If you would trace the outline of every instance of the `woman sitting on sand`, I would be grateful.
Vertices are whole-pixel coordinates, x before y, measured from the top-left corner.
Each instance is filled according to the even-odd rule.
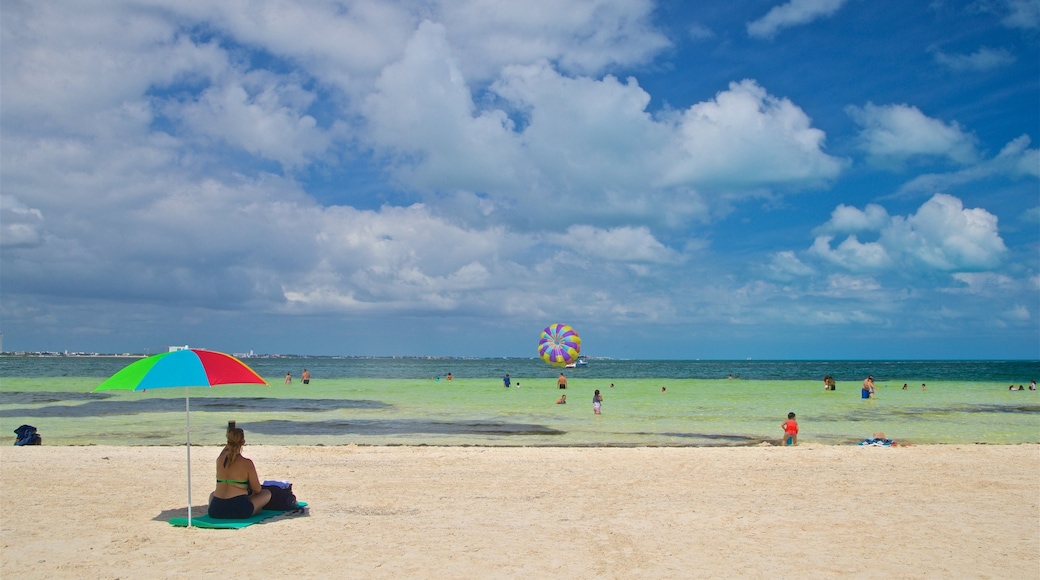
[[[259,513],[271,498],[271,492],[262,488],[253,462],[241,455],[241,450],[245,443],[244,431],[240,428],[228,428],[227,433],[227,444],[216,460],[216,489],[210,496],[209,517],[220,519],[243,519]]]

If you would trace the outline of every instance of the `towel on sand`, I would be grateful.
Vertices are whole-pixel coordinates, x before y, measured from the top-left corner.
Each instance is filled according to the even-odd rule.
[[[282,514],[299,512],[306,513],[307,502],[298,502],[298,508],[295,510],[284,511],[272,510],[263,510],[257,514],[248,518],[238,519],[220,519],[212,518],[207,515],[193,516],[191,522],[193,527],[217,529],[235,529],[247,527],[251,525]],[[189,520],[185,517],[176,517],[169,520],[170,524],[177,527],[186,527]]]

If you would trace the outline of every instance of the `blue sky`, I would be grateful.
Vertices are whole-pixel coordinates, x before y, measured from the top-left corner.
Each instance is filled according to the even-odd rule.
[[[578,329],[587,355],[622,358],[723,359],[1040,358],[1040,0],[900,1],[820,0],[705,2],[448,0],[327,2],[157,0],[89,2],[4,0],[0,7],[0,319],[5,350],[154,351],[178,343],[234,352],[358,355],[534,356],[541,328],[560,321]]]

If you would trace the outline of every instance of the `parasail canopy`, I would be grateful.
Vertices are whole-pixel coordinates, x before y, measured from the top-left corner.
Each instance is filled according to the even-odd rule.
[[[581,339],[572,327],[564,324],[556,323],[545,328],[542,333],[538,349],[540,357],[548,363],[554,366],[564,366],[573,362],[578,358],[581,347]]]

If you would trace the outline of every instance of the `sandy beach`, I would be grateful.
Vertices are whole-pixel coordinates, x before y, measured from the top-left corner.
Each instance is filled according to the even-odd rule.
[[[257,462],[261,478],[289,479],[310,509],[306,516],[283,516],[238,531],[170,527],[168,518],[187,514],[184,447],[6,447],[0,454],[0,574],[5,578],[154,578],[191,576],[221,578],[330,577],[359,578],[836,578],[1039,578],[1040,566],[1040,445],[952,445],[897,448],[803,445],[798,447],[686,448],[287,447],[247,445],[246,454]],[[203,515],[219,447],[192,448],[193,513]]]

